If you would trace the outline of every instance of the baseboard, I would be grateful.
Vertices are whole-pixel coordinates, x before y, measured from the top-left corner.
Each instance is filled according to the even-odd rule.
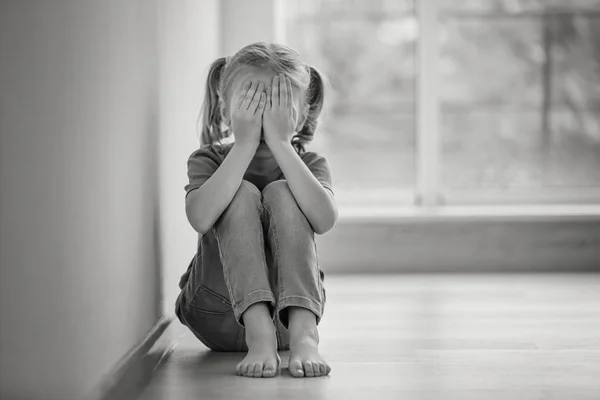
[[[93,395],[89,396],[89,400],[133,400],[138,398],[151,379],[155,371],[172,351],[180,334],[176,320],[172,317],[162,317],[145,336],[136,347],[123,357],[119,363],[103,382]]]

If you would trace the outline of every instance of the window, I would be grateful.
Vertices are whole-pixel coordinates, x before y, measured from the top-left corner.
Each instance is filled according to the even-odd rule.
[[[434,205],[468,202],[482,203],[597,202],[600,198],[600,14],[600,0],[446,0],[442,1],[400,0],[285,0],[285,41],[329,77],[333,88],[323,126],[311,147],[327,155],[333,170],[336,192],[341,203],[377,205],[422,204],[423,196]]]
[[[321,127],[311,147],[327,156],[334,174],[336,194],[341,202],[411,203],[415,184],[415,50],[417,35],[417,26],[413,2],[409,0],[379,1],[346,1],[296,0],[284,2],[286,9],[286,40],[310,64],[324,72],[330,82],[332,88],[327,99]]]
[[[441,87],[440,102],[441,167],[439,180],[447,193],[468,192],[472,196],[491,194],[498,199],[508,199],[510,193],[530,194],[533,200],[536,194],[547,193],[550,200],[557,200],[561,192],[579,194],[600,186],[600,49],[600,1],[583,0],[566,2],[561,0],[527,1],[454,0],[440,2],[439,17],[440,62],[439,69]]]

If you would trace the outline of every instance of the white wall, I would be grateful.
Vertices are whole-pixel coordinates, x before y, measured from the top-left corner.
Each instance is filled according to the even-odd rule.
[[[0,339],[0,399],[80,399],[95,388],[120,359],[136,345],[161,316],[161,273],[158,169],[161,155],[157,148],[159,130],[157,29],[157,0],[8,0],[0,2]],[[183,136],[182,132],[170,131],[168,135]]]
[[[221,0],[221,16],[222,20],[221,29],[221,50],[224,55],[231,56],[241,48],[251,43],[261,41],[274,42],[276,37],[280,35],[277,29],[280,29],[281,21],[276,18],[280,8],[279,2],[286,0],[253,0],[249,1],[227,0]]]
[[[208,67],[218,56],[230,54],[251,41],[272,40],[272,19],[261,11],[273,6],[270,0],[258,0],[252,6],[229,0],[52,0],[8,0],[0,3],[0,188],[1,192],[0,293],[0,397],[74,399],[92,391],[163,314],[173,314],[178,282],[195,251],[197,236],[185,218],[184,193],[188,155],[199,146],[196,121],[203,94]]]
[[[199,146],[197,119],[202,101],[209,66],[217,57],[232,55],[243,46],[256,41],[273,41],[276,25],[273,15],[275,0],[255,0],[249,1],[227,0],[180,0],[176,1],[162,0],[161,20],[163,36],[161,40],[162,55],[161,60],[161,133],[160,143],[161,165],[161,229],[163,238],[162,257],[164,268],[163,288],[164,296],[163,310],[166,315],[174,315],[174,303],[179,292],[178,283],[196,250],[198,236],[188,223],[185,213],[185,193],[183,189],[187,182],[187,158]]]
[[[227,0],[162,0],[161,23],[162,28],[161,49],[161,131],[160,144],[161,166],[160,171],[161,203],[162,263],[164,267],[163,287],[164,293],[163,312],[167,315],[174,315],[174,303],[179,292],[178,283],[196,250],[198,236],[188,223],[185,213],[185,193],[183,189],[187,182],[187,158],[199,145],[197,118],[203,98],[209,65],[218,57],[232,55],[243,46],[256,41],[274,41],[276,22],[273,17],[275,0],[255,0],[249,1]]]
[[[187,267],[196,250],[198,236],[188,223],[185,213],[185,197],[184,186],[188,183],[187,172],[187,160],[191,153],[199,147],[197,119],[204,94],[204,88],[209,66],[219,55],[219,0],[161,0],[161,73],[162,80],[160,97],[161,109],[160,164],[162,255],[164,270],[163,288],[164,296],[163,310],[166,315],[174,315],[174,304],[179,291],[178,285],[179,279]]]

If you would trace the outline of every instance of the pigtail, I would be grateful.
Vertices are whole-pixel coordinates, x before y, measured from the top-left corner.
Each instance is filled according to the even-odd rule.
[[[208,74],[205,91],[205,95],[199,119],[201,122],[201,145],[212,144],[216,141],[220,141],[223,137],[223,133],[221,127],[222,121],[219,96],[219,88],[222,72],[226,64],[226,57],[220,57],[211,64]]]
[[[323,108],[324,103],[325,85],[324,80],[320,72],[312,66],[307,66],[310,73],[310,81],[307,93],[307,103],[309,108],[307,118],[301,130],[292,139],[292,144],[298,152],[305,152],[304,145],[312,140],[316,131],[319,117]]]

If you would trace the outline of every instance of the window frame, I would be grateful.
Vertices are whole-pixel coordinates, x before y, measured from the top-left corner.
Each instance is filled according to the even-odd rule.
[[[600,215],[600,209],[595,205],[600,205],[600,187],[541,187],[501,189],[470,189],[450,190],[444,189],[440,181],[441,154],[440,105],[439,75],[437,69],[439,62],[439,47],[438,32],[440,28],[441,7],[438,1],[414,0],[415,12],[419,29],[416,52],[416,72],[415,84],[416,88],[415,175],[414,195],[410,195],[408,190],[403,190],[406,194],[400,196],[398,203],[389,205],[389,201],[378,200],[376,195],[364,196],[373,200],[370,204],[349,202],[340,208],[340,217],[356,218],[376,217],[384,215],[417,218],[427,217],[442,218],[449,215],[466,216],[470,209],[475,215],[498,216],[507,215],[507,210],[516,211],[515,206],[536,216],[535,207],[541,206],[545,216],[570,214],[579,215],[589,214]],[[274,27],[273,38],[275,42],[286,43],[285,21],[286,17],[285,0],[272,0],[273,9],[267,13],[274,17]]]

